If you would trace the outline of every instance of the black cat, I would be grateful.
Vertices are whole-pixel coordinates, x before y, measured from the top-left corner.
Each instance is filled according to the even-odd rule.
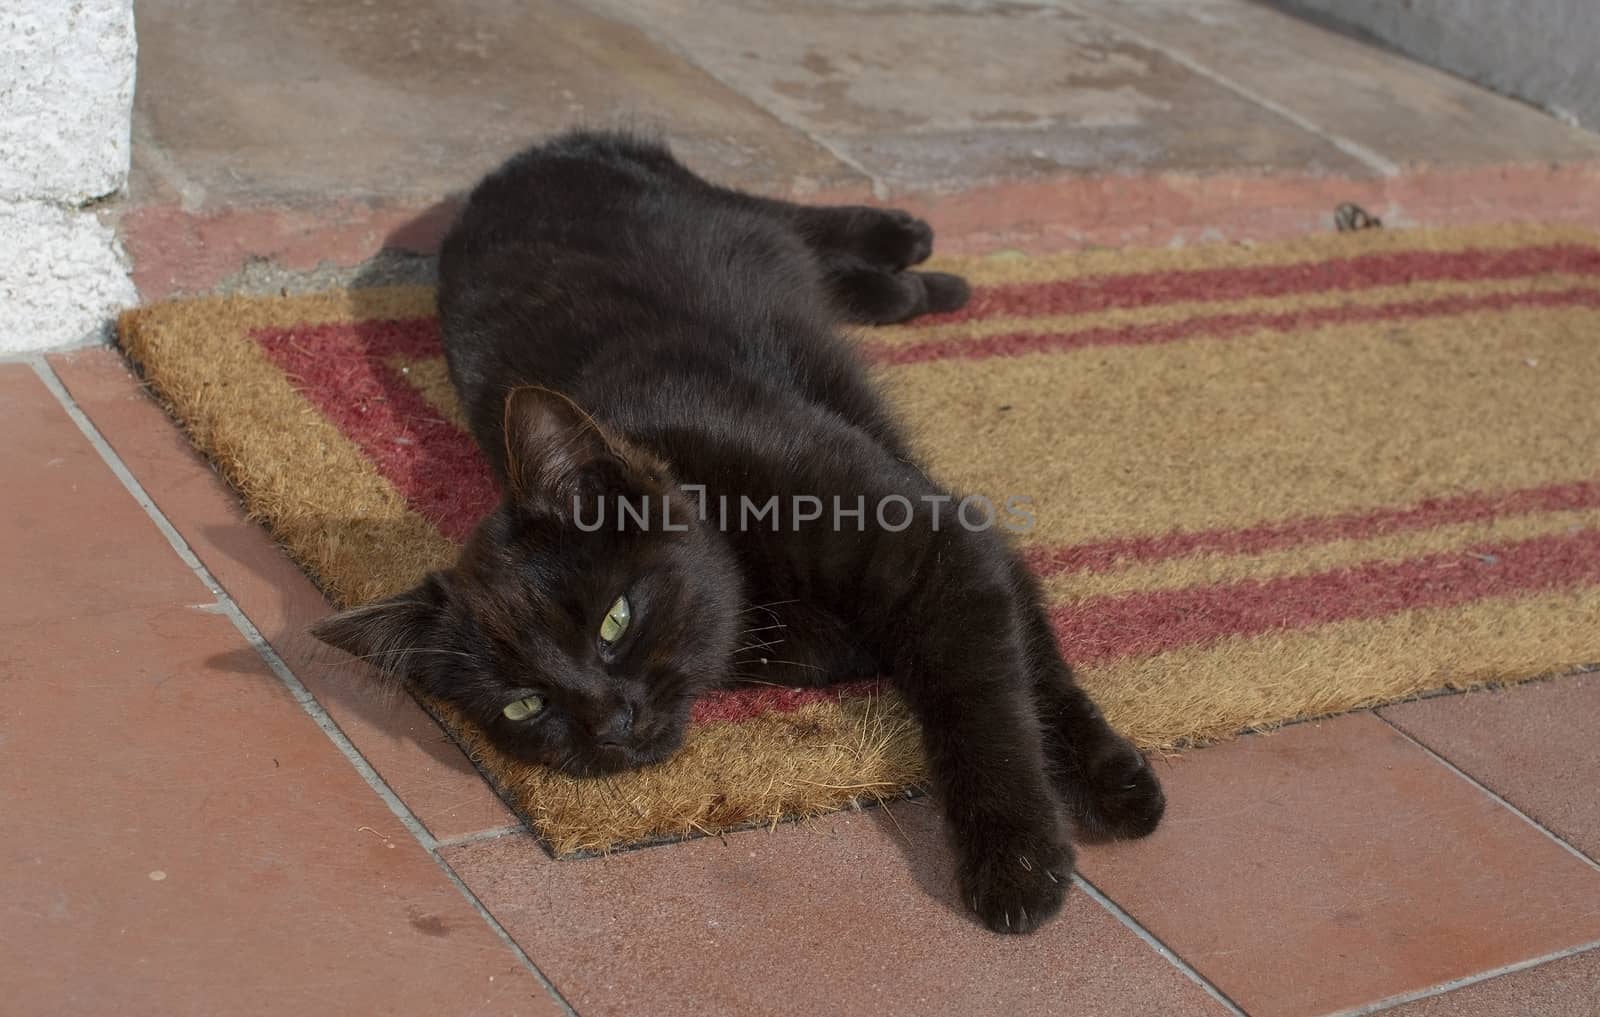
[[[503,482],[504,501],[469,538],[458,563],[403,595],[330,618],[313,631],[460,709],[505,753],[585,775],[647,765],[677,750],[696,694],[745,677],[801,685],[886,674],[920,720],[929,765],[953,835],[965,899],[995,931],[1029,932],[1060,908],[1074,861],[1066,823],[1093,837],[1142,837],[1158,824],[1165,800],[1146,759],[1106,724],[1061,658],[1033,579],[1007,541],[923,472],[853,346],[835,331],[843,322],[886,323],[963,306],[969,289],[959,276],[910,270],[931,253],[931,228],[905,212],[864,207],[807,207],[740,194],[695,177],[662,146],[617,133],[572,132],[526,151],[478,184],[443,244],[438,300],[450,371],[475,436]]]

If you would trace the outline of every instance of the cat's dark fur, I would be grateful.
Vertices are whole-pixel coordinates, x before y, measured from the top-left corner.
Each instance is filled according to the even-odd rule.
[[[905,212],[859,207],[801,207],[712,186],[682,167],[662,146],[621,135],[578,131],[525,151],[477,186],[441,249],[439,305],[450,370],[475,436],[503,482],[505,499],[469,539],[457,565],[397,598],[336,616],[315,628],[319,638],[364,656],[462,711],[505,753],[587,775],[650,764],[677,750],[696,693],[743,677],[801,685],[886,674],[920,720],[932,775],[954,838],[964,898],[995,931],[1028,932],[1059,909],[1073,865],[1068,824],[1093,837],[1141,837],[1157,825],[1165,800],[1147,761],[1109,728],[1061,659],[1034,581],[1002,534],[957,525],[953,506],[918,463],[840,324],[891,322],[963,305],[968,287],[956,276],[910,271],[931,252],[931,229]],[[866,523],[736,527],[696,518],[721,495],[763,503],[773,495],[867,500]],[[650,505],[653,525],[580,529],[573,511],[608,495]],[[894,533],[877,524],[870,507],[889,494],[910,499],[915,524]],[[603,617],[621,592],[633,603],[633,623],[614,646],[596,636]],[[549,704],[529,720],[507,720],[503,706],[533,692]],[[659,526],[662,497],[672,502],[673,531]]]

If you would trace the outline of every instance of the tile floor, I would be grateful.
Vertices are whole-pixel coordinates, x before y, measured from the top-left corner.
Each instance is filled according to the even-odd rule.
[[[1416,702],[1289,728],[1162,761],[1173,811],[1150,841],[1084,850],[1079,889],[1061,920],[1023,941],[989,936],[955,907],[935,811],[923,802],[583,861],[550,862],[415,704],[373,699],[354,672],[303,635],[327,607],[178,434],[111,350],[91,349],[0,365],[3,560],[0,737],[0,1010],[22,1014],[750,1014],[754,1013],[1416,1015],[1600,1015],[1599,674]],[[134,185],[117,215],[145,296],[227,287],[316,286],[344,280],[382,245],[427,251],[450,194],[527,137],[576,121],[634,119],[666,128],[692,162],[724,179],[791,194],[875,196],[919,207],[955,249],[1263,238],[1327,228],[1334,203],[1356,199],[1395,224],[1534,218],[1599,223],[1600,139],[1469,85],[1242,0],[973,4],[641,0],[331,3],[141,0]]]

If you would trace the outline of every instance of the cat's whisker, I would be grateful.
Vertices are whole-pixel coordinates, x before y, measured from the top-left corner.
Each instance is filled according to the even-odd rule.
[[[819,666],[791,660],[771,658],[761,658],[761,663],[766,664],[783,664],[810,669],[819,672],[824,672],[828,669]],[[752,663],[749,661],[742,661],[739,663]]]
[[[436,648],[422,647],[408,647],[358,655],[351,655],[349,659],[362,660],[400,655],[402,662],[405,656],[416,653],[429,653],[447,655],[453,655],[472,659],[473,655],[467,652]],[[331,663],[327,666],[337,666],[337,663]]]
[[[563,776],[572,776],[566,769],[575,760],[576,754],[576,750],[570,750],[562,756],[552,769],[557,773]]]
[[[781,638],[775,640],[758,642],[744,645],[740,647],[735,651],[736,653],[743,652],[764,651],[771,650],[785,642]]]
[[[768,602],[761,604],[751,605],[738,613],[742,614],[755,610],[765,610],[775,607],[799,602],[800,598],[792,598],[792,599]]]
[[[775,621],[779,620],[781,617],[777,612],[768,608],[762,608],[768,619]],[[741,615],[748,612],[740,612]]]
[[[740,635],[746,635],[777,628],[785,628],[789,627],[787,624],[779,622],[780,623],[771,624],[766,626],[741,630]]]
[[[799,602],[798,598],[781,601],[775,601],[762,604],[751,605],[738,612],[737,617],[756,611],[764,612],[767,616],[775,622],[782,622],[782,617],[772,608]]]

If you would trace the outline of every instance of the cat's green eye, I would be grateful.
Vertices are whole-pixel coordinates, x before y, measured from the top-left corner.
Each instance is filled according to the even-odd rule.
[[[544,697],[537,695],[530,695],[507,704],[503,709],[503,715],[508,719],[514,721],[526,720],[542,711],[545,705]]]
[[[630,604],[625,596],[619,596],[608,611],[600,626],[599,637],[603,643],[610,644],[615,643],[627,631],[631,618]]]

